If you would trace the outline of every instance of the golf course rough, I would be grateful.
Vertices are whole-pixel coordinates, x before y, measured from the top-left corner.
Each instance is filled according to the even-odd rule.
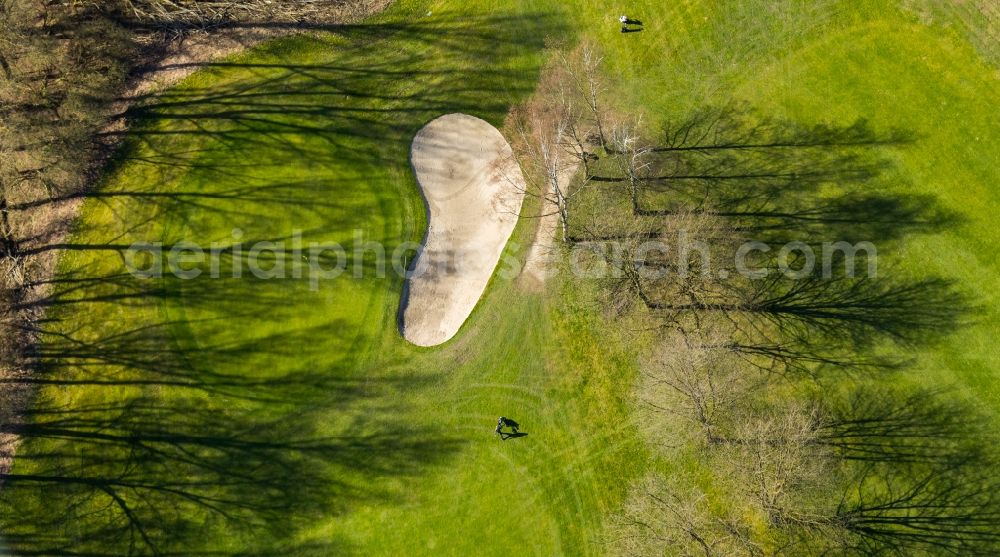
[[[410,161],[428,209],[428,229],[411,271],[401,302],[401,332],[408,341],[419,346],[434,346],[445,342],[454,336],[470,314],[484,292],[517,221],[525,190],[524,179],[512,156],[511,147],[499,131],[486,121],[469,115],[456,113],[438,117],[419,130],[412,141]]]

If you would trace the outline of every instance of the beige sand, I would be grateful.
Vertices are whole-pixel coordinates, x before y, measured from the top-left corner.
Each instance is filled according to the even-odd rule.
[[[417,345],[430,346],[440,344],[453,337],[471,313],[486,287],[517,221],[525,190],[523,177],[513,160],[509,144],[496,128],[481,119],[463,114],[448,114],[431,121],[415,135],[411,148],[411,163],[425,199],[429,213],[429,227],[422,249],[416,260],[402,300],[401,328],[404,338]]]
[[[546,280],[553,272],[554,264],[558,256],[560,227],[560,218],[551,185],[547,183],[547,188],[544,194],[538,225],[532,244],[529,248],[519,279],[519,284],[524,290],[537,292],[541,290]],[[564,187],[568,185],[581,164],[577,163],[564,166],[559,170],[558,181]]]
[[[549,274],[553,259],[557,256],[557,243],[556,238],[559,228],[559,216],[555,202],[550,200],[547,195],[542,204],[541,214],[535,236],[526,256],[519,283],[522,288],[531,291],[540,291]]]

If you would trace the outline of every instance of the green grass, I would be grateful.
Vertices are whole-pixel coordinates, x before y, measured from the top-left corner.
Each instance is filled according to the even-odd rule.
[[[604,50],[615,99],[659,122],[703,106],[741,100],[763,114],[808,123],[846,124],[865,117],[877,128],[899,127],[918,135],[917,143],[894,150],[893,186],[909,193],[930,193],[965,222],[940,234],[911,237],[880,252],[894,272],[956,277],[982,308],[974,323],[935,346],[917,349],[914,381],[957,386],[992,412],[1000,411],[997,247],[998,181],[997,73],[960,31],[922,23],[917,15],[884,2],[637,2],[628,13],[647,22],[644,33],[621,35],[611,8],[584,3],[401,2],[371,22],[327,34],[278,40],[200,72],[138,110],[138,125],[84,210],[60,266],[43,338],[43,385],[11,480],[0,495],[2,532],[22,552],[122,553],[131,541],[106,488],[122,495],[164,553],[326,554],[348,549],[363,554],[603,554],[602,531],[631,481],[646,471],[645,449],[631,422],[627,400],[634,376],[634,352],[621,346],[591,303],[578,290],[554,281],[545,295],[528,294],[498,275],[457,337],[440,348],[418,349],[403,342],[396,329],[399,278],[343,277],[312,290],[304,280],[214,279],[142,281],[122,276],[121,247],[136,241],[229,243],[238,227],[245,241],[282,240],[301,229],[304,241],[354,243],[356,230],[391,247],[421,238],[426,216],[407,162],[409,141],[420,125],[445,112],[467,112],[501,126],[506,110],[533,90],[546,37],[593,37]],[[491,434],[500,413],[519,419],[529,436],[501,444]],[[523,256],[534,222],[521,222],[507,252]],[[189,492],[219,498],[195,503]],[[227,519],[206,505],[232,510]]]

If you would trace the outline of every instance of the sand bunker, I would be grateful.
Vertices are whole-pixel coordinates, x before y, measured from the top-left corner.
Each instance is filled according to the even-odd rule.
[[[448,114],[431,121],[415,135],[411,148],[411,163],[429,210],[428,232],[403,294],[400,331],[408,341],[421,346],[431,346],[443,343],[453,336],[469,316],[485,289],[516,223],[524,194],[524,180],[511,155],[511,148],[500,132],[486,121],[464,114]]]

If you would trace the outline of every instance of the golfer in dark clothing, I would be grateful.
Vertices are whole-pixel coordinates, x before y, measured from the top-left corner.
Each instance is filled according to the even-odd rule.
[[[495,431],[496,434],[502,437],[504,436],[504,432],[502,431],[504,427],[510,427],[513,431],[514,435],[518,433],[519,424],[513,420],[509,419],[505,417],[501,416],[498,421]]]

